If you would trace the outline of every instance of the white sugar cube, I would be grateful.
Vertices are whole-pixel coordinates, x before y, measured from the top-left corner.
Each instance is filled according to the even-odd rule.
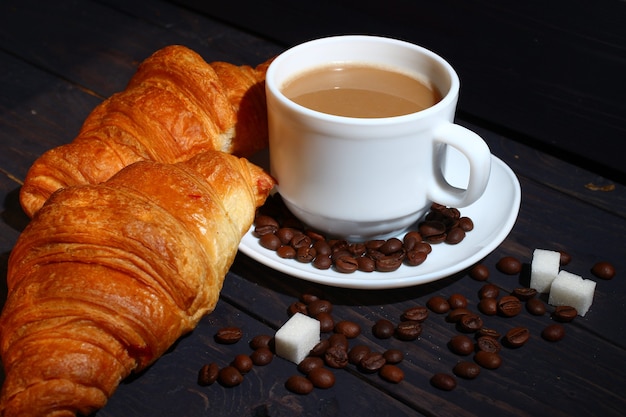
[[[552,283],[550,291],[548,303],[555,306],[570,306],[575,308],[580,316],[584,316],[592,304],[596,285],[594,280],[584,279],[580,276],[561,270],[557,277]]]
[[[531,270],[530,287],[542,293],[546,293],[550,291],[552,283],[559,273],[560,259],[560,252],[541,249],[534,249],[531,265]]]
[[[296,313],[275,333],[275,346],[276,354],[294,363],[299,364],[320,341],[320,322],[317,320],[301,313]]]

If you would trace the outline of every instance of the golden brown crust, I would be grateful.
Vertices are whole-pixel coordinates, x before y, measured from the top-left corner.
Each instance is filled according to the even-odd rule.
[[[82,184],[97,184],[105,181],[125,166],[143,160],[173,163],[186,160],[203,151],[219,150],[239,156],[247,157],[268,146],[264,82],[268,61],[255,68],[219,62],[207,63],[195,52],[183,46],[173,45],[157,51],[140,65],[124,91],[115,94],[95,108],[85,121],[74,142],[47,151],[33,164],[26,177],[20,196],[23,209],[31,217],[38,211],[48,197],[59,188]]]
[[[0,400],[0,415],[7,417],[49,416],[87,414],[103,406],[122,379],[154,362],[183,334],[193,329],[201,318],[215,307],[226,274],[235,257],[240,239],[252,223],[256,208],[263,203],[274,183],[264,171],[244,159],[212,150],[175,165],[143,160],[125,168],[105,183],[64,188],[54,193],[23,232],[10,256],[7,281],[9,293],[0,321],[0,350],[6,375]]]

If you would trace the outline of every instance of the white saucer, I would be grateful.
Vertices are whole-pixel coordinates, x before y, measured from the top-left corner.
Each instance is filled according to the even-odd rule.
[[[478,201],[471,205],[460,209],[463,216],[469,216],[474,222],[474,230],[468,233],[463,241],[455,246],[443,243],[433,245],[433,249],[424,263],[418,266],[401,266],[398,270],[391,272],[373,272],[369,273],[358,271],[350,274],[340,273],[333,270],[319,270],[311,265],[278,257],[275,252],[262,247],[250,229],[243,238],[239,246],[240,251],[259,262],[276,270],[301,279],[337,287],[365,289],[379,289],[407,287],[427,283],[450,276],[478,262],[496,248],[507,236],[515,223],[519,210],[521,199],[521,187],[515,174],[506,164],[496,157],[492,156],[491,176],[486,191]],[[462,186],[465,170],[464,159],[452,152],[448,157],[446,177],[452,185]]]

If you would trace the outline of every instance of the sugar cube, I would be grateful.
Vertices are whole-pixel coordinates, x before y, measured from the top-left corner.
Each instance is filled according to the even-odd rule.
[[[566,271],[561,270],[556,278],[552,283],[549,295],[548,303],[555,306],[570,306],[575,308],[580,316],[584,316],[592,304],[596,285],[595,281],[587,279],[583,279],[582,277]]]
[[[559,272],[560,260],[560,254],[559,252],[542,249],[534,249],[531,265],[531,270],[530,287],[542,293],[549,292],[553,281],[557,276]]]
[[[294,363],[299,364],[320,341],[320,321],[301,313],[296,313],[275,333],[275,348],[276,354]]]

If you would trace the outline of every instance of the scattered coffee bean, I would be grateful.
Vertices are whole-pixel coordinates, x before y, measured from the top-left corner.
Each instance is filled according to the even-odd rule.
[[[541,334],[544,339],[551,342],[561,341],[565,336],[565,329],[563,325],[559,324],[552,324],[543,329]]]
[[[476,334],[477,339],[478,338],[483,337],[489,337],[497,340],[501,337],[500,333],[496,330],[491,328],[482,327]]]
[[[461,294],[456,293],[451,295],[448,299],[448,303],[449,303],[451,309],[464,308],[466,308],[468,304],[468,300],[465,296]]]
[[[479,330],[483,325],[483,320],[478,314],[470,313],[461,316],[459,321],[457,323],[457,328],[462,332],[469,333],[473,333]]]
[[[530,336],[530,332],[528,328],[524,327],[515,327],[506,332],[504,337],[504,341],[507,346],[516,348],[522,346],[529,340]]]
[[[474,352],[474,343],[472,339],[465,335],[457,335],[452,337],[448,343],[448,346],[451,351],[459,355],[468,355]]]
[[[496,268],[501,272],[508,275],[515,275],[520,273],[522,268],[522,264],[517,258],[510,256],[505,256],[499,260],[496,264]]]
[[[574,320],[577,316],[578,312],[574,307],[568,306],[557,306],[551,316],[556,320],[560,322],[570,322]]]
[[[560,253],[560,265],[563,266],[568,265],[571,261],[571,255],[568,253],[564,251],[559,251]]]
[[[329,347],[338,347],[346,351],[349,349],[349,343],[347,337],[343,334],[337,333],[333,333],[328,339],[329,343]]]
[[[326,300],[321,299],[317,299],[307,304],[307,309],[310,316],[314,317],[321,313],[332,313],[333,308],[332,303]]]
[[[262,236],[261,236],[259,240],[260,245],[265,248],[274,251],[278,250],[282,245],[282,244],[279,238],[274,234],[266,234]]]
[[[317,344],[312,348],[309,354],[310,356],[323,357],[326,351],[330,346],[330,343],[328,339],[323,339]]]
[[[306,375],[310,373],[310,371],[316,368],[324,367],[324,361],[319,357],[309,356],[305,358],[298,364],[297,369],[301,372]]]
[[[379,339],[387,339],[393,336],[395,332],[395,326],[390,320],[384,319],[379,319],[372,328],[372,332],[375,337]]]
[[[457,383],[455,378],[451,375],[443,373],[436,373],[431,377],[430,381],[433,386],[441,390],[450,391],[456,388]]]
[[[444,297],[438,296],[432,296],[427,302],[427,307],[432,311],[439,314],[445,313],[450,310],[450,306],[448,302]]]
[[[345,320],[341,320],[335,324],[334,331],[337,333],[345,335],[349,339],[355,338],[360,335],[361,331],[360,326],[356,323],[351,321]]]
[[[335,267],[338,272],[345,273],[352,273],[358,270],[359,265],[356,259],[349,255],[344,255],[335,260]]]
[[[479,311],[486,315],[492,316],[498,314],[498,301],[494,298],[482,298],[477,306]]]
[[[513,296],[505,296],[500,298],[498,302],[498,311],[502,316],[509,317],[513,317],[517,315],[521,312],[522,308],[522,304],[520,300]]]
[[[496,298],[499,296],[500,290],[496,285],[492,284],[484,284],[480,289],[478,293],[480,299],[487,298]]]
[[[536,296],[537,294],[537,290],[533,288],[527,287],[520,287],[522,288],[517,288],[512,291],[511,295],[515,296],[516,297],[522,301],[526,301]]]
[[[476,346],[477,350],[489,352],[496,353],[500,352],[501,348],[501,344],[496,338],[488,336],[480,336],[476,342]]]
[[[255,227],[254,232],[258,237],[263,236],[269,234],[274,234],[279,228],[279,223],[273,218],[267,215],[260,215],[255,218]]]
[[[312,265],[316,268],[322,270],[326,270],[331,268],[332,264],[332,260],[330,256],[326,255],[320,255],[319,252],[314,260],[313,259]]]
[[[288,390],[294,393],[304,395],[308,394],[313,391],[314,387],[313,383],[305,377],[301,375],[293,375],[286,380],[285,386]]]
[[[320,323],[320,333],[327,333],[332,332],[335,328],[335,323],[332,314],[326,312],[322,312],[314,316]]]
[[[331,345],[326,351],[324,355],[324,361],[329,367],[338,369],[345,368],[348,364],[348,357],[347,350],[345,347],[337,345],[333,346]]]
[[[402,320],[409,320],[413,321],[424,322],[428,317],[428,309],[424,306],[416,306],[408,308],[404,311],[401,317]]]
[[[289,316],[293,316],[294,314],[299,313],[307,315],[309,314],[308,311],[306,304],[300,301],[296,301],[289,305],[288,312]]]
[[[260,366],[264,366],[269,364],[273,359],[273,354],[270,349],[265,347],[261,347],[252,352],[250,356],[254,365]]]
[[[215,341],[221,344],[233,344],[238,342],[242,338],[243,334],[242,328],[235,327],[225,327],[218,330],[214,337]]]
[[[420,323],[416,321],[401,321],[397,326],[395,330],[395,335],[399,340],[408,341],[416,340],[422,332],[422,328]]]
[[[591,272],[597,277],[601,279],[609,280],[614,277],[616,272],[614,266],[607,262],[603,261],[597,263],[592,267]]]
[[[401,350],[397,349],[389,349],[384,352],[383,351],[383,356],[388,364],[397,364],[401,362],[404,358],[404,354]]]
[[[250,342],[249,343],[250,349],[254,350],[258,349],[262,347],[270,348],[271,349],[273,345],[273,336],[262,334],[260,335],[254,336]]]
[[[397,383],[401,382],[404,378],[404,373],[402,369],[395,365],[391,364],[385,364],[379,371],[379,375],[385,380],[392,383]]]
[[[219,366],[215,363],[211,363],[209,364],[205,364],[200,370],[198,376],[198,384],[202,386],[207,386],[212,384],[218,379],[219,371]]]
[[[484,368],[492,370],[500,367],[502,363],[502,359],[498,353],[485,351],[483,350],[478,350],[474,356],[474,361],[479,365]]]
[[[479,365],[475,363],[467,361],[460,361],[455,365],[453,369],[453,373],[459,377],[466,379],[474,379],[479,375],[481,370]]]
[[[248,372],[253,368],[253,364],[252,360],[249,355],[245,354],[237,354],[231,364],[233,366],[241,373],[244,374]]]
[[[336,379],[334,373],[328,369],[321,367],[312,369],[308,374],[307,377],[313,384],[315,388],[327,389],[331,387],[335,384]]]
[[[526,301],[526,308],[529,313],[536,316],[541,316],[545,314],[546,312],[546,308],[545,304],[541,299],[537,298],[532,298]]]
[[[239,370],[233,366],[227,366],[219,370],[218,377],[218,381],[224,386],[229,387],[233,387],[239,385],[243,381],[243,377]]]
[[[469,272],[469,276],[473,279],[477,281],[486,281],[489,277],[489,271],[488,267],[482,264],[477,264],[472,267]]]
[[[372,272],[376,270],[376,261],[369,257],[364,256],[362,257],[357,258],[358,269],[359,271],[368,272]]]
[[[385,365],[386,361],[382,353],[378,352],[370,352],[362,358],[359,364],[359,368],[362,372],[369,373],[373,373],[377,372]]]
[[[464,315],[471,314],[470,310],[466,308],[455,308],[457,309],[450,310],[446,318],[447,321],[453,323],[458,323]]]
[[[364,345],[357,345],[350,349],[348,353],[348,362],[354,365],[358,365],[363,358],[372,351],[368,346]]]

